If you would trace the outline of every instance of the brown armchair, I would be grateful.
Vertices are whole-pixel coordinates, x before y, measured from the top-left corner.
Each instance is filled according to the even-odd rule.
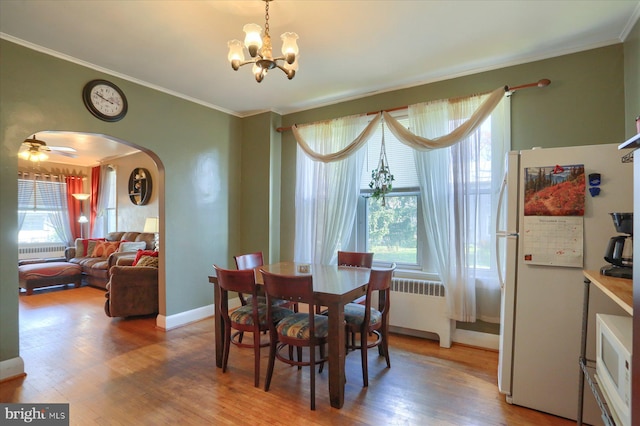
[[[109,273],[110,277],[107,287],[105,306],[105,312],[108,317],[122,317],[146,315],[158,313],[158,268],[149,266],[125,266],[115,265],[110,268]]]

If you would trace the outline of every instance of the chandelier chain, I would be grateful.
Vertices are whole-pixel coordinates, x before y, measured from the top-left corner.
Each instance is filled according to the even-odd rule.
[[[265,11],[265,35],[269,35],[269,0],[265,0],[266,4]]]

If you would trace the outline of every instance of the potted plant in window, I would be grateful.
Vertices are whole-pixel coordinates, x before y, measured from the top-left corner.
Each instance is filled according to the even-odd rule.
[[[371,177],[372,179],[369,186],[373,191],[371,196],[377,200],[381,198],[382,200],[381,204],[385,207],[385,195],[393,190],[392,184],[394,177],[390,171],[386,154],[384,134],[384,124],[383,122],[382,131],[382,136],[380,158],[377,168],[372,171]]]

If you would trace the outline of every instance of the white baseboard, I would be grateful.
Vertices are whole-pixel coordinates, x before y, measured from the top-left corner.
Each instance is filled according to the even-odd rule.
[[[16,357],[4,361],[0,361],[0,382],[25,375],[24,362],[21,357]]]
[[[499,335],[459,329],[453,330],[452,341],[463,344],[492,350],[499,350]]]
[[[206,306],[183,312],[170,316],[158,315],[156,319],[156,326],[161,329],[166,331],[208,318],[214,316],[215,312],[215,305],[211,304]],[[241,305],[238,297],[233,299],[229,300],[229,308],[235,308]]]
[[[162,315],[158,315],[156,319],[156,325],[157,327],[166,331],[208,318],[214,315],[215,310],[213,304],[168,316]]]

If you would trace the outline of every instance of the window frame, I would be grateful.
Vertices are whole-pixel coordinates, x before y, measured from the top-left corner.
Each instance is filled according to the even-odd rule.
[[[399,270],[419,272],[424,272],[425,264],[425,256],[428,251],[426,233],[423,222],[420,218],[422,214],[422,205],[420,192],[418,188],[403,188],[386,194],[386,198],[402,196],[416,196],[416,210],[417,224],[416,237],[417,241],[416,252],[417,263],[409,263],[396,261]],[[356,215],[356,232],[355,251],[369,251],[368,242],[368,209],[367,200],[371,197],[372,189],[362,189],[360,193]],[[374,265],[381,266],[389,262],[377,262],[374,256]],[[432,275],[436,275],[434,271]]]
[[[43,201],[38,206],[38,200],[42,200],[39,191],[38,186],[56,185],[60,185],[66,188],[66,182],[62,181],[54,182],[46,180],[18,178],[18,199],[17,214],[23,212],[25,216],[23,223],[29,221],[29,217],[33,214],[40,215],[46,215],[43,220],[44,225],[50,222],[49,215],[53,212],[57,212],[68,213],[68,207],[64,205],[48,206],[42,207]],[[17,239],[19,247],[25,247],[56,244],[66,245],[68,243],[60,239],[56,232],[48,233],[48,237],[54,237],[50,240],[26,241],[21,240],[20,234],[29,230],[18,229],[18,234]],[[22,186],[21,181],[26,185],[34,184],[34,190],[29,199],[27,204],[20,205],[21,196],[20,191]]]

